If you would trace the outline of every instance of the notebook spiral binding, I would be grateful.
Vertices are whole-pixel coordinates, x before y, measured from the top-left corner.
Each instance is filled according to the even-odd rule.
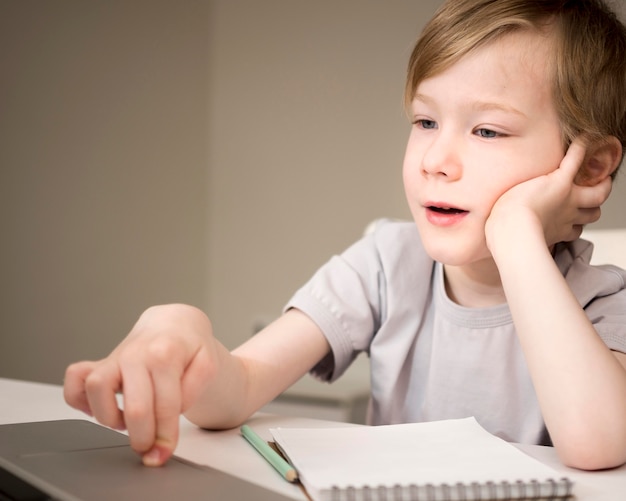
[[[567,477],[557,480],[549,479],[542,483],[535,480],[528,483],[520,481],[514,483],[506,482],[494,482],[465,484],[461,483],[435,485],[431,484],[402,486],[397,484],[391,488],[383,486],[375,487],[365,486],[361,488],[352,487],[342,488],[335,486],[331,489],[328,501],[490,501],[551,500],[560,500],[568,498],[571,494],[573,484]]]

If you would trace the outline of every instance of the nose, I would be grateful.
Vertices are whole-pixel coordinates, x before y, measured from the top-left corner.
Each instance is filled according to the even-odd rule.
[[[421,164],[421,170],[423,175],[428,176],[438,176],[444,178],[449,181],[454,181],[460,179],[463,170],[461,161],[462,155],[460,149],[460,141],[454,138],[452,132],[440,131],[436,134],[434,134],[424,151]]]

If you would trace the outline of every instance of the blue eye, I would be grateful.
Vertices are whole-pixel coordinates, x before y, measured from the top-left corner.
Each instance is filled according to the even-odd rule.
[[[500,134],[492,130],[483,128],[482,128],[475,130],[475,134],[483,138],[495,138],[500,136]]]
[[[423,129],[427,129],[428,130],[437,128],[437,124],[435,121],[426,119],[418,119],[413,123],[419,126]]]

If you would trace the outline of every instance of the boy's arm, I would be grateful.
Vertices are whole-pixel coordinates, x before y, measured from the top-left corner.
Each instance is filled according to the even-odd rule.
[[[196,404],[185,413],[186,417],[199,426],[206,428],[231,428],[244,422],[248,417],[289,387],[316,365],[331,349],[320,328],[306,315],[298,310],[292,309],[230,353],[227,359],[233,363],[230,374],[226,377],[221,377],[217,385],[208,385]],[[216,395],[220,395],[219,400],[227,404],[221,408],[216,406]]]
[[[168,305],[151,308],[144,313],[129,334],[107,358],[96,362],[80,362],[67,368],[65,380],[65,398],[69,404],[95,417],[99,422],[114,428],[127,429],[132,447],[143,456],[146,465],[161,465],[170,457],[178,441],[179,419],[181,412],[200,426],[211,428],[224,428],[236,426],[303,375],[328,352],[329,346],[319,328],[304,314],[296,310],[291,310],[232,353],[214,338],[209,320],[200,310],[186,305]],[[123,393],[123,411],[118,408],[116,393]]]
[[[580,225],[596,220],[599,214],[593,207],[598,207],[608,194],[607,181],[595,187],[583,188],[572,184],[584,152],[579,144],[574,144],[558,170],[550,174],[515,187],[504,195],[495,205],[486,228],[488,244],[499,270],[503,286],[549,433],[562,461],[567,465],[584,469],[597,469],[617,466],[626,462],[626,356],[611,352],[598,335],[554,262],[549,246],[560,240],[568,240],[580,233]]]

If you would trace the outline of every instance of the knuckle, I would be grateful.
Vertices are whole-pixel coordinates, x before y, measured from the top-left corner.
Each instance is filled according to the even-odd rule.
[[[175,342],[167,335],[159,335],[140,342],[135,342],[119,353],[119,360],[120,366],[125,367],[140,364],[149,369],[153,367],[157,368],[171,364],[176,357],[178,350]]]
[[[95,362],[85,361],[69,364],[65,370],[64,381],[70,384],[81,384],[87,375],[92,371],[95,366]]]
[[[143,403],[139,402],[125,402],[124,411],[124,416],[127,421],[134,422],[139,422],[147,420],[149,418],[150,412],[149,406]]]
[[[150,365],[161,367],[170,365],[177,360],[179,349],[178,344],[171,338],[166,335],[152,341],[145,349],[145,354]]]
[[[107,380],[104,376],[100,371],[94,370],[85,378],[85,388],[88,393],[95,393],[101,390],[106,387]]]
[[[92,395],[98,399],[106,399],[109,395],[113,395],[119,388],[119,385],[116,381],[116,372],[113,371],[114,368],[109,365],[104,365],[96,368],[84,377],[84,389],[87,395]]]
[[[66,368],[65,373],[65,379],[74,379],[78,377],[80,373],[80,367],[79,363],[72,363]]]

